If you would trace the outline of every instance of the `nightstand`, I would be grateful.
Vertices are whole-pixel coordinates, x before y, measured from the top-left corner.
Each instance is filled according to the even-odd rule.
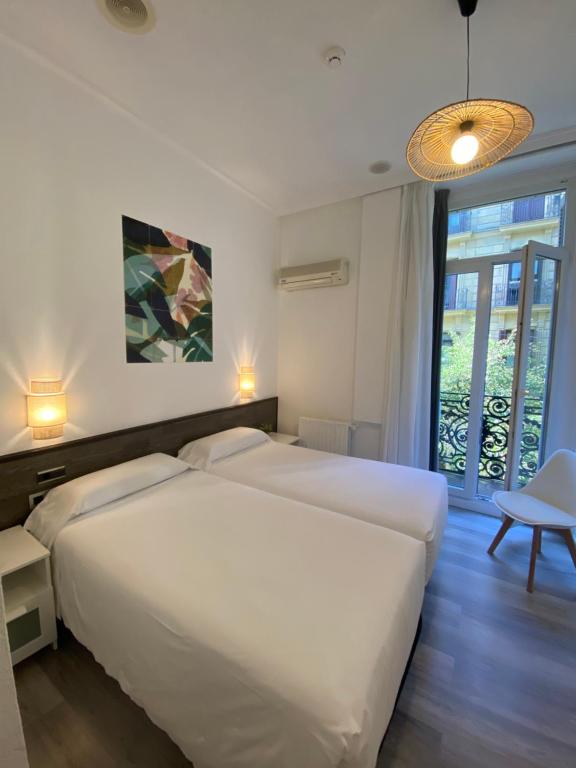
[[[300,445],[300,438],[296,435],[285,434],[283,433],[272,432],[268,433],[270,438],[275,442],[287,445]]]
[[[46,645],[52,644],[55,649],[57,637],[49,551],[30,534],[21,527],[17,526],[0,532],[0,586],[3,594],[8,638],[11,652],[12,664],[16,664]]]

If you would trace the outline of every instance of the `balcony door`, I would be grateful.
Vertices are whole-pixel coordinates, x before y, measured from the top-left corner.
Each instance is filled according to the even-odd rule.
[[[521,487],[536,473],[544,458],[549,395],[554,368],[556,321],[562,267],[566,254],[565,250],[530,241],[523,249],[504,255],[448,261],[444,300],[442,355],[439,410],[438,469],[447,477],[453,502],[471,508],[490,510],[489,501],[495,491]]]

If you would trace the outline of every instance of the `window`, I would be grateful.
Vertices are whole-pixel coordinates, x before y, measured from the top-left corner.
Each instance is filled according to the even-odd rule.
[[[449,275],[446,277],[446,281],[444,297],[444,309],[455,309],[456,305],[457,276],[458,275]]]
[[[529,239],[555,246],[562,245],[564,233],[565,191],[555,191],[486,205],[452,211],[449,213],[447,259],[462,259],[496,255],[502,253],[508,253],[524,246]]]

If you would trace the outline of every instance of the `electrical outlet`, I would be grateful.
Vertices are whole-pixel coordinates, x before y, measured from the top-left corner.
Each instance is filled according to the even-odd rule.
[[[29,495],[29,507],[31,511],[43,500],[46,495],[48,491],[42,491],[34,493]]]

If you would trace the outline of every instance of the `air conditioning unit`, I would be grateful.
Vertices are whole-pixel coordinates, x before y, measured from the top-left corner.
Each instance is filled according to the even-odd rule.
[[[280,268],[278,284],[280,288],[288,291],[312,288],[346,285],[348,281],[348,262],[342,259],[291,267]]]

